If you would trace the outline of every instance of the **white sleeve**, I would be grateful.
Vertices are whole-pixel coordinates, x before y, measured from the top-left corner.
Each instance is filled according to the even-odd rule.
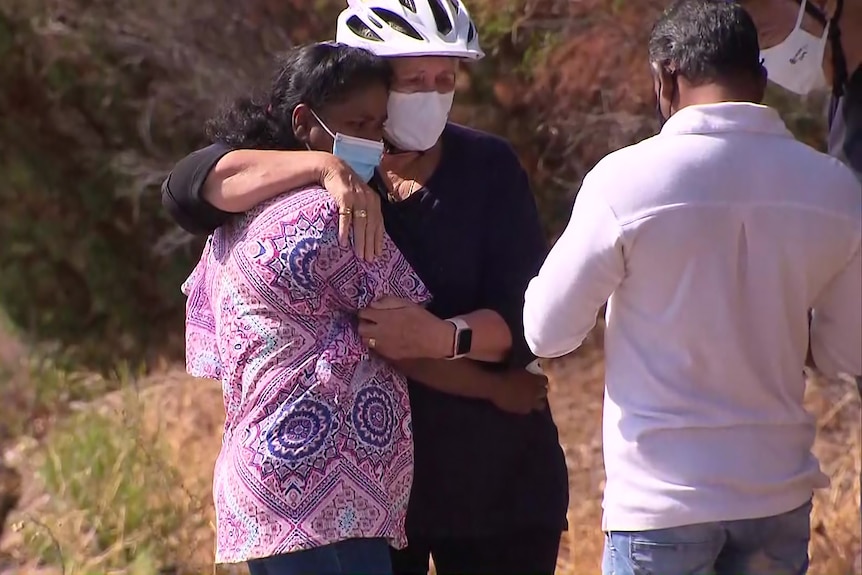
[[[828,376],[843,374],[857,377],[862,375],[862,245],[860,245],[846,266],[827,286],[817,299],[813,308],[810,332],[812,357],[817,368]]]
[[[569,223],[545,261],[537,276],[530,283],[525,294],[524,325],[526,340],[531,350],[537,357],[552,358],[563,356],[577,349],[595,325],[597,313],[621,282],[626,272],[622,247],[622,231],[614,213],[602,196],[603,190],[588,175],[577,197]]]

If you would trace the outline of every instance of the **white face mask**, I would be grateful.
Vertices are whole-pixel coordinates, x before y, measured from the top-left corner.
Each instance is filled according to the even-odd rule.
[[[796,24],[793,30],[784,41],[773,47],[760,51],[770,80],[799,95],[805,95],[825,86],[825,80],[822,67],[828,38],[829,25],[827,22],[821,39],[801,29],[807,0],[802,0]]]
[[[385,133],[388,140],[402,151],[426,151],[437,143],[445,127],[453,104],[454,92],[443,94],[436,92],[427,92],[405,93],[392,91],[389,96],[388,107],[388,119],[385,125]]]

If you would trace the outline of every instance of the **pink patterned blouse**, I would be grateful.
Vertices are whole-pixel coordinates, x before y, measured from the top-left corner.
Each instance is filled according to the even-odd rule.
[[[355,537],[384,537],[396,548],[405,546],[404,523],[413,470],[411,420],[405,379],[364,347],[356,329],[356,311],[388,293],[421,304],[430,298],[425,286],[387,236],[382,255],[370,264],[356,258],[352,249],[339,246],[337,206],[324,189],[310,188],[271,200],[220,228],[209,238],[198,265],[182,287],[187,299],[186,334],[187,371],[193,375],[222,381],[226,418],[222,448],[214,469],[214,495],[217,523],[217,563],[231,563],[313,548]]]

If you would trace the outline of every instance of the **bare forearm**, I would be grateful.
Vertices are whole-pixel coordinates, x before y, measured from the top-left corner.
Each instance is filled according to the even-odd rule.
[[[487,362],[500,362],[506,358],[512,347],[512,334],[507,324],[499,314],[486,308],[462,316],[472,328],[473,332],[472,348],[467,357],[475,360]]]
[[[472,330],[471,352],[466,355],[470,359],[491,363],[501,362],[506,358],[512,347],[512,338],[510,329],[504,320],[497,312],[485,309],[458,316],[466,321]],[[455,326],[450,322],[440,319],[435,319],[433,325],[423,332],[429,343],[427,359],[440,359],[451,357],[455,350]]]
[[[202,192],[203,198],[215,207],[227,212],[239,213],[247,211],[262,202],[286,191],[308,185],[321,182],[334,157],[324,152],[302,151],[235,150],[222,157],[210,173],[205,181]]]
[[[438,391],[453,395],[475,399],[490,399],[495,387],[499,382],[500,375],[485,370],[466,359],[452,361],[428,359],[409,359],[392,362],[399,371],[412,380],[420,382]]]
[[[488,401],[500,410],[521,415],[546,408],[548,387],[546,377],[531,374],[524,370],[489,371],[471,360],[463,359],[454,361],[419,359],[394,361],[393,365],[410,378],[438,391],[455,396]]]

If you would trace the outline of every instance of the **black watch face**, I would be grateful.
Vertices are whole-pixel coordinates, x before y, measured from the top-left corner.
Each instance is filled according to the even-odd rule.
[[[460,331],[457,344],[456,355],[460,356],[468,354],[472,348],[472,329],[467,329]]]

